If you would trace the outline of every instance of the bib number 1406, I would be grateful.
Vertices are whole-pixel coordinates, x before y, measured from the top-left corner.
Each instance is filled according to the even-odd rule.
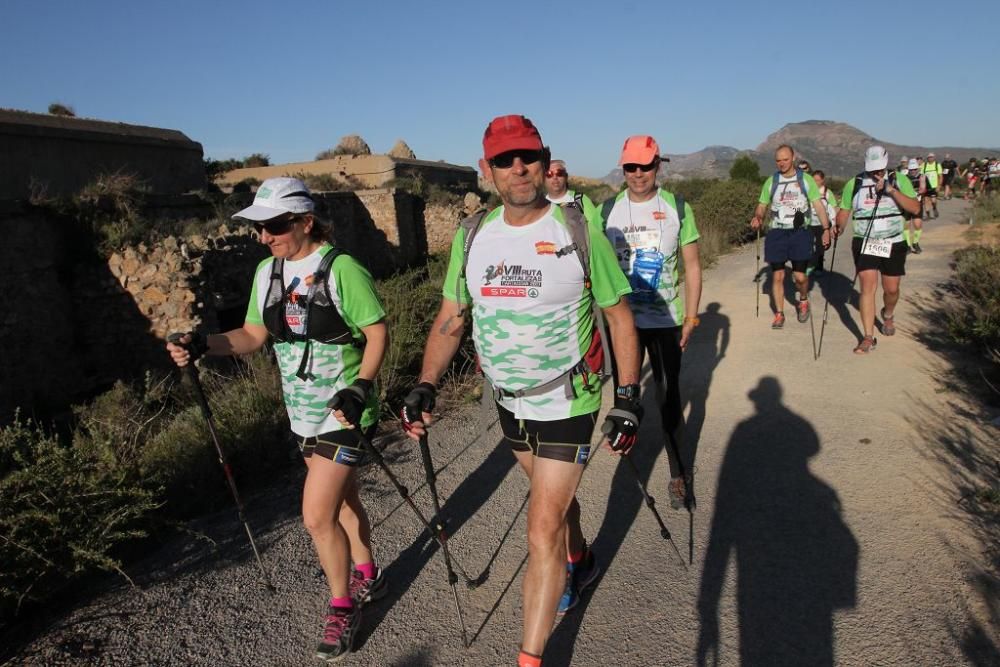
[[[892,247],[892,242],[887,239],[868,239],[862,250],[862,254],[884,258],[890,258]]]

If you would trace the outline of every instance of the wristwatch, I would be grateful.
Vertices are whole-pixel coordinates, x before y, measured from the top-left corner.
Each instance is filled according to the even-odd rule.
[[[627,385],[621,386],[616,389],[616,398],[626,400],[634,403],[639,400],[640,392],[640,388],[638,384],[631,384]]]
[[[694,327],[700,326],[700,319],[696,316],[692,317],[685,317],[684,322],[685,324],[690,322]]]

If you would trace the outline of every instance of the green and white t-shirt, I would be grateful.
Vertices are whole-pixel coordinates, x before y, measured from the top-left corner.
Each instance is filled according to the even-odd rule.
[[[775,201],[771,201],[771,192],[774,175],[770,176],[763,185],[759,199],[759,203],[763,205],[770,205],[771,218],[770,223],[770,229],[793,229],[795,215],[800,212],[804,215],[808,214],[811,208],[811,203],[817,201],[821,198],[819,190],[812,176],[808,174],[803,174],[803,179],[807,192],[802,193],[794,173],[788,177],[779,174],[778,186],[775,192]]]
[[[936,189],[941,179],[943,172],[941,164],[936,162],[925,162],[920,169],[920,173],[926,175],[929,188]]]
[[[655,196],[644,202],[632,202],[625,191],[619,193],[608,215],[605,232],[616,253],[619,265],[629,279],[632,291],[628,298],[637,328],[664,328],[680,326],[683,322],[684,312],[679,287],[678,259],[681,247],[697,241],[700,237],[691,206],[685,203],[683,220],[678,213],[674,195],[660,188]]]
[[[849,180],[845,186],[840,207],[842,209],[852,211],[853,233],[854,238],[865,238],[866,234],[869,238],[882,240],[889,239],[895,241],[901,240],[905,225],[904,216],[892,197],[888,195],[878,197],[874,190],[876,182],[866,174],[863,178],[858,193],[854,192],[856,179]],[[913,198],[917,196],[912,184],[908,178],[897,179],[896,186],[902,194]],[[876,199],[878,204],[877,210],[875,209]],[[868,231],[869,223],[871,227],[870,234]]]
[[[828,188],[824,186],[821,190],[821,200],[826,211],[830,224],[834,223],[838,205],[836,195]],[[817,214],[815,206],[811,208],[811,214],[810,225],[814,227],[821,226],[822,224]]]
[[[311,361],[306,371],[315,376],[312,380],[302,380],[296,376],[305,348],[305,342],[281,342],[274,345],[282,382],[283,394],[292,432],[301,437],[308,437],[339,430],[343,428],[326,405],[336,392],[351,384],[358,377],[363,351],[356,346],[327,344],[311,341]],[[376,293],[371,275],[354,258],[341,254],[333,262],[328,280],[331,295],[338,312],[356,337],[360,337],[362,328],[380,321],[386,316]],[[333,248],[325,244],[310,255],[299,260],[285,260],[283,271],[284,285],[289,285],[297,277],[301,281],[289,297],[285,311],[287,323],[294,333],[304,333],[307,295],[315,273],[324,255]],[[245,322],[263,326],[263,309],[271,279],[273,258],[267,258],[258,265],[254,279]],[[378,395],[373,391],[362,417],[361,426],[366,428],[376,422],[378,414]]]
[[[472,336],[484,374],[494,387],[515,391],[536,387],[559,377],[580,362],[591,343],[594,329],[592,299],[601,307],[610,307],[631,290],[616,261],[614,253],[603,235],[590,233],[591,290],[585,289],[581,264],[575,252],[556,253],[573,244],[561,208],[553,204],[542,218],[526,226],[509,226],[504,220],[502,206],[490,212],[483,220],[469,252],[466,280],[455,294],[463,260],[464,230],[460,228],[453,241],[443,292],[445,298],[467,305],[470,301],[473,320]],[[576,399],[568,399],[561,383],[544,393],[516,398],[502,397],[499,402],[519,419],[551,421],[594,412],[601,407],[600,383],[590,380],[591,390],[584,387],[581,376],[575,376]]]

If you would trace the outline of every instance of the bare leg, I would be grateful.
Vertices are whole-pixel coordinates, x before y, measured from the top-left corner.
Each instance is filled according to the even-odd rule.
[[[882,275],[882,281],[884,308],[885,316],[892,317],[900,296],[900,288],[901,276],[888,276]]]
[[[800,300],[808,300],[809,282],[806,273],[802,272],[793,272],[793,280],[798,290]]]
[[[776,313],[782,313],[784,305],[784,285],[785,271],[783,267],[782,269],[776,269],[772,271],[772,296]]]
[[[860,290],[859,307],[862,325],[863,335],[870,337],[874,335],[875,308],[875,294],[877,286],[877,271],[874,269],[859,271]]]
[[[358,564],[372,562],[371,543],[371,529],[369,519],[360,499],[357,478],[357,473],[351,475],[341,508],[338,517],[338,521],[344,530],[349,541],[351,559],[353,563]]]
[[[302,514],[304,524],[311,536],[333,597],[345,597],[349,596],[350,550],[347,535],[340,523],[334,520],[340,510],[352,471],[350,467],[315,454],[305,460],[308,469],[303,494]]]

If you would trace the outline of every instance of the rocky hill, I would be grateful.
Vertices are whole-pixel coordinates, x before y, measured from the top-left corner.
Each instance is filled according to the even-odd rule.
[[[948,153],[959,162],[967,161],[971,157],[981,157],[1000,154],[1000,148],[927,147],[896,144],[880,140],[848,124],[833,121],[811,120],[803,122],[790,123],[770,135],[754,149],[743,150],[727,146],[711,146],[691,154],[669,154],[668,174],[676,178],[724,177],[738,154],[747,153],[761,165],[762,174],[774,170],[773,153],[778,145],[787,143],[795,147],[798,154],[812,164],[814,168],[823,169],[827,174],[843,178],[852,175],[861,169],[863,153],[866,147],[877,143],[886,146],[893,161],[903,156],[917,156],[935,152],[939,161]],[[620,168],[615,168],[602,180],[613,185],[619,185],[623,180]]]

